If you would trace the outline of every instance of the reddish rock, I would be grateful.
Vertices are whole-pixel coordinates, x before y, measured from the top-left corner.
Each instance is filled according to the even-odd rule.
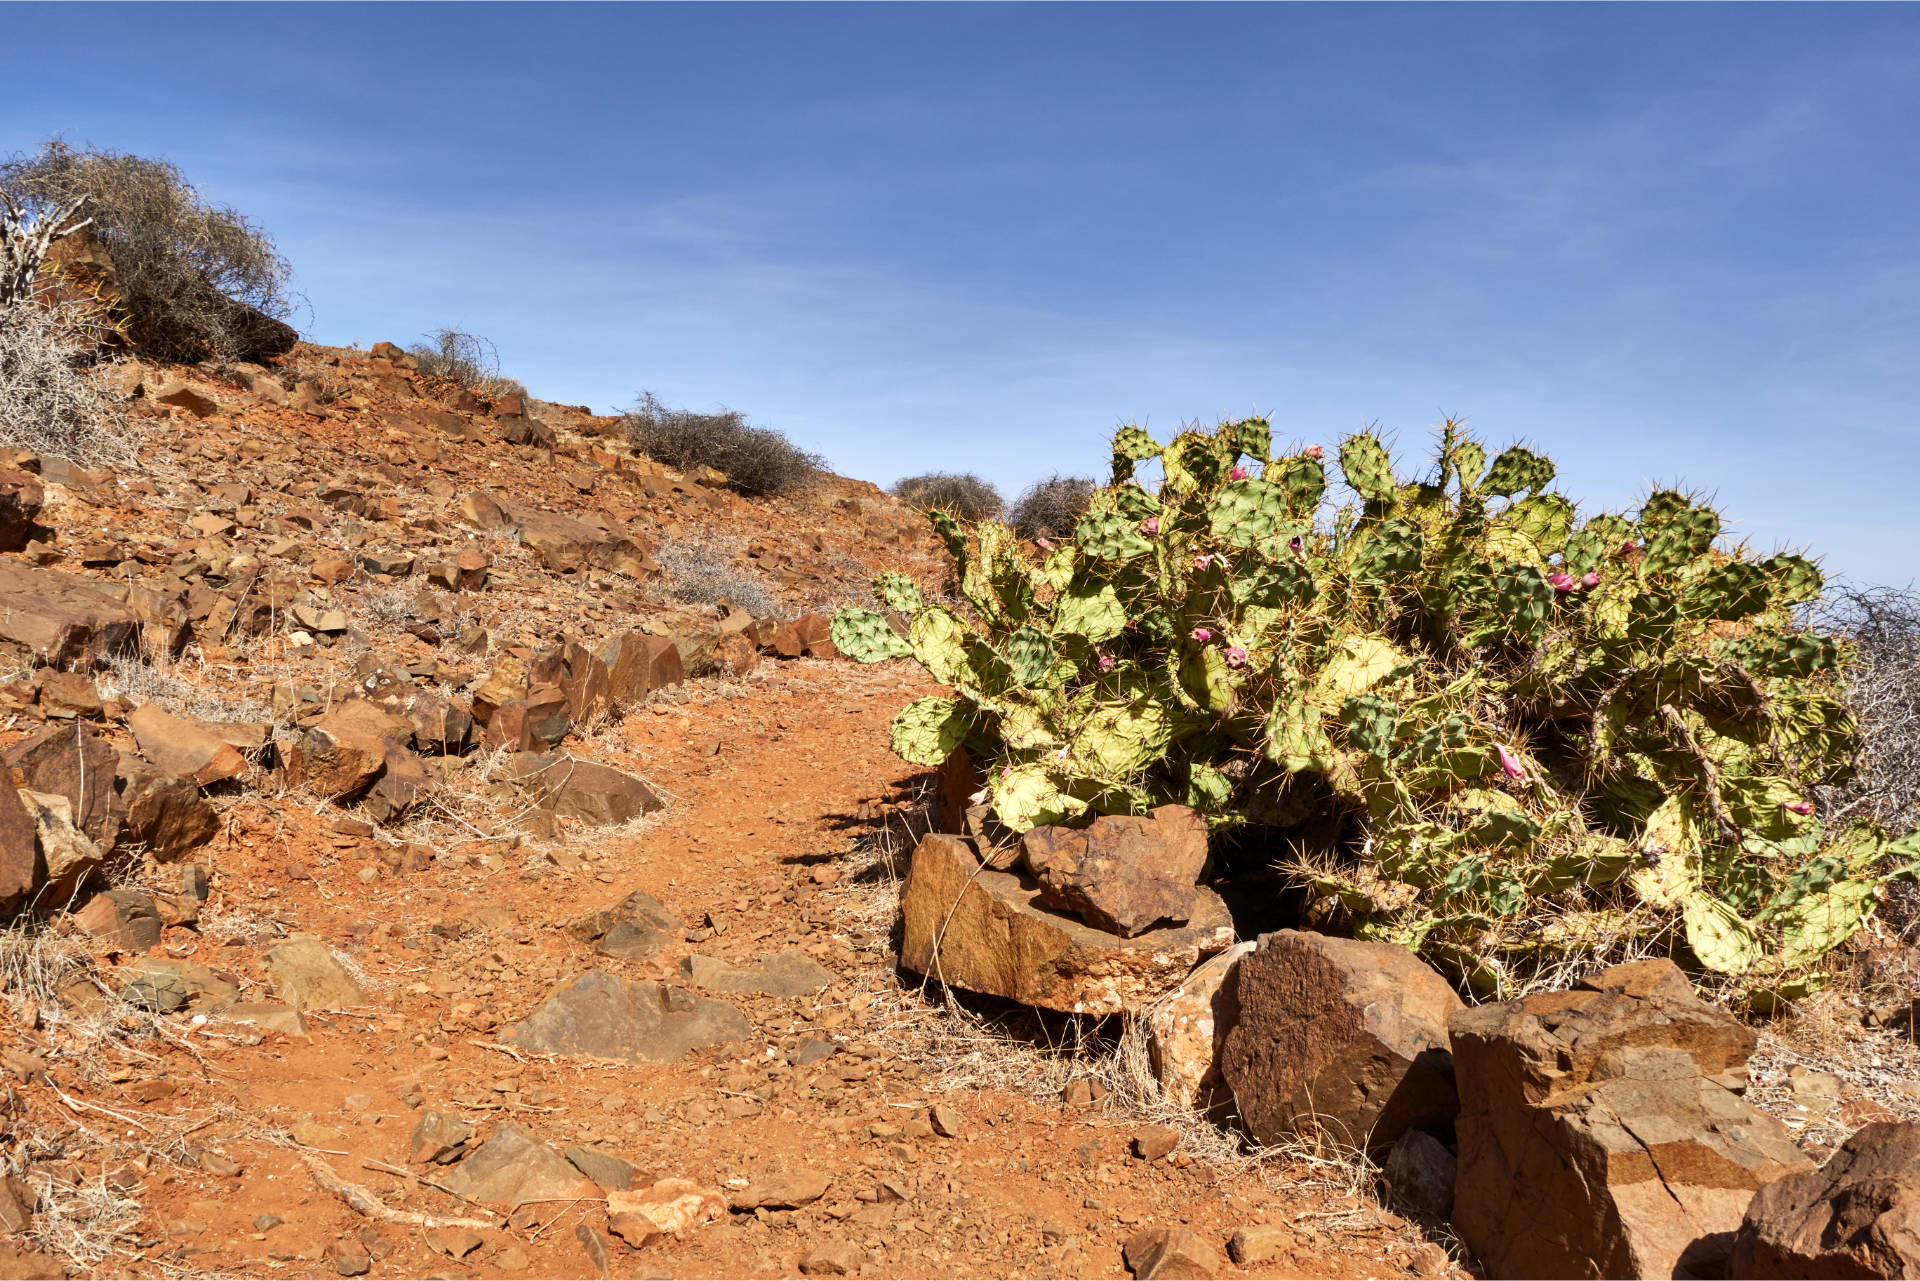
[[[1188,1228],[1149,1228],[1130,1238],[1123,1247],[1123,1257],[1127,1267],[1139,1281],[1208,1281],[1225,1269],[1225,1262],[1211,1242]]]
[[[462,755],[472,743],[475,727],[472,716],[443,697],[429,693],[415,696],[408,705],[407,716],[413,746],[419,751],[436,755]]]
[[[1236,968],[1239,1022],[1225,1034],[1220,1070],[1250,1131],[1264,1144],[1278,1143],[1296,1131],[1316,1126],[1340,1143],[1382,1152],[1409,1128],[1445,1128],[1458,1108],[1448,1048],[1448,1017],[1462,1006],[1451,986],[1404,947],[1284,930],[1265,935]]]
[[[42,669],[35,678],[39,694],[39,705],[50,718],[98,720],[103,714],[103,702],[93,681],[82,672],[64,672]]]
[[[560,754],[545,755],[528,753],[510,759],[505,771],[540,807],[562,818],[575,818],[592,827],[619,825],[664,807],[658,796],[639,779],[612,768]]]
[[[608,665],[581,645],[570,642],[561,649],[562,666],[557,683],[564,697],[568,714],[574,726],[590,731],[604,720],[612,707],[612,680]]]
[[[528,705],[525,699],[514,699],[492,710],[481,738],[482,745],[487,748],[519,753],[531,751],[533,744]]]
[[[127,724],[137,740],[142,754],[165,772],[189,779],[202,786],[237,777],[248,769],[247,762],[240,752],[202,724],[170,715],[149,703],[128,714]]]
[[[716,667],[726,674],[737,677],[746,675],[757,668],[762,658],[751,641],[743,633],[736,632],[723,635],[714,641],[711,650],[711,657]]]
[[[98,942],[111,950],[143,954],[161,941],[163,926],[152,895],[140,890],[114,889],[94,895],[73,917],[76,923]]]
[[[1212,1114],[1225,1112],[1233,1100],[1221,1072],[1219,1061],[1221,1042],[1239,1018],[1237,963],[1257,948],[1256,942],[1246,940],[1204,961],[1173,990],[1146,1013],[1150,1061],[1164,1095],[1179,1107]]]
[[[1451,1041],[1461,1096],[1453,1224],[1492,1277],[1657,1277],[1720,1274],[1754,1191],[1812,1166],[1779,1124],[1720,1083],[1743,1071],[1755,1035],[1722,1011],[1698,1000],[1672,963],[1658,960],[1601,973],[1582,990],[1548,993],[1457,1012],[1451,1022]]]
[[[529,673],[527,665],[517,657],[507,654],[500,657],[487,677],[472,693],[471,707],[473,720],[483,726],[490,722],[497,709],[510,701],[523,700],[529,687]]]
[[[387,745],[382,738],[340,725],[331,729],[311,729],[295,738],[283,751],[283,779],[288,787],[301,788],[339,804],[359,798],[385,768]]]
[[[404,745],[389,739],[384,741],[384,766],[375,782],[362,799],[362,807],[376,823],[388,824],[398,822],[413,810],[432,788],[433,778],[424,762]]]
[[[624,707],[642,702],[652,692],[682,683],[684,676],[680,653],[669,638],[628,631],[614,636],[601,656],[609,672],[609,694],[615,704]]]
[[[1729,1276],[1744,1278],[1920,1278],[1920,1123],[1883,1122],[1866,1125],[1846,1141],[1819,1169],[1792,1174],[1759,1188],[1748,1205],[1735,1239]]]
[[[140,621],[125,603],[125,591],[100,580],[70,575],[13,560],[0,560],[0,641],[12,646],[16,654],[59,668],[89,668],[115,654],[138,653],[141,638]]]
[[[1040,901],[1046,906],[1075,915],[1094,927],[1130,938],[1160,924],[1186,924],[1197,904],[1196,881],[1207,859],[1207,833],[1204,821],[1188,806],[1170,805],[1155,809],[1150,816],[1100,816],[1084,828],[1045,826],[1028,831],[1022,839],[1024,864],[1041,885]]]
[[[38,886],[38,849],[35,823],[10,778],[0,775],[0,917],[11,915],[29,899]]]
[[[219,830],[219,815],[192,782],[138,763],[123,772],[117,780],[121,843],[144,845],[157,862],[175,862],[211,840]]]
[[[23,549],[36,530],[36,522],[44,500],[44,489],[35,477],[14,467],[0,465],[0,551],[18,551]]]
[[[119,755],[101,734],[88,725],[53,727],[26,739],[0,753],[0,764],[17,773],[22,784],[31,791],[66,797],[75,825],[91,840],[105,849],[115,844],[117,826],[114,816],[114,788]]]
[[[490,532],[505,528],[508,523],[506,515],[492,496],[484,492],[476,492],[466,496],[459,505],[458,512],[463,521],[480,530]]]

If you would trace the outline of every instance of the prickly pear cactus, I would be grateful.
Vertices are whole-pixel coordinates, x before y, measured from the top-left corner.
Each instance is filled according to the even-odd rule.
[[[1274,457],[1269,423],[1252,419],[1183,432],[1164,448],[1135,426],[1115,435],[1113,483],[1096,493],[1069,544],[1024,548],[1004,525],[929,513],[955,560],[967,606],[929,605],[905,575],[881,574],[874,595],[888,612],[841,610],[833,642],[859,662],[912,656],[954,696],[916,700],[894,720],[892,746],[907,761],[934,765],[962,744],[988,768],[985,797],[1010,829],[1185,802],[1219,828],[1259,821],[1292,857],[1323,925],[1411,946],[1487,995],[1511,990],[1572,955],[1597,961],[1660,941],[1696,970],[1746,976],[1758,1003],[1809,987],[1811,968],[1870,915],[1884,881],[1920,870],[1920,838],[1822,820],[1813,792],[1847,775],[1857,742],[1842,703],[1848,646],[1799,624],[1793,609],[1822,593],[1820,569],[1805,556],[1722,547],[1720,513],[1678,490],[1653,492],[1633,514],[1584,514],[1554,489],[1554,463],[1519,445],[1494,455],[1448,422],[1430,476],[1402,478],[1376,435],[1350,435],[1337,448],[1338,473],[1355,500],[1331,510],[1320,448]],[[1134,478],[1136,464],[1158,457],[1165,480],[1153,491]]]

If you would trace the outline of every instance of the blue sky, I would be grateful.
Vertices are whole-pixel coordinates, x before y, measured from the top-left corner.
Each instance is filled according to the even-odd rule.
[[[1920,156],[1920,8],[1909,6],[871,6],[59,6],[10,6],[18,49],[0,86],[0,151],[28,149],[47,135],[174,159],[210,198],[235,205],[275,233],[311,306],[309,336],[333,343],[409,342],[444,324],[485,333],[538,396],[613,410],[647,387],[672,404],[736,407],[825,455],[837,471],[883,483],[922,469],[978,470],[1010,493],[1050,471],[1098,471],[1112,427],[1135,418],[1163,437],[1183,420],[1267,411],[1281,436],[1324,441],[1376,421],[1418,462],[1442,413],[1464,416],[1491,443],[1533,440],[1561,462],[1562,489],[1595,506],[1627,506],[1654,481],[1713,490],[1734,531],[1762,546],[1808,546],[1850,578],[1903,584],[1920,576]]]

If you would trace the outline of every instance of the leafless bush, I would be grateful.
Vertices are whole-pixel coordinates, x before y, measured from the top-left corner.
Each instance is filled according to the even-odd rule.
[[[742,413],[730,409],[707,415],[684,409],[669,410],[650,393],[642,392],[623,420],[631,445],[649,457],[683,471],[704,465],[726,474],[728,486],[746,496],[786,493],[812,482],[824,465],[824,459],[801,450],[778,431],[751,426]]]
[[[21,207],[44,215],[85,197],[94,235],[110,257],[129,338],[142,350],[159,359],[194,362],[211,356],[224,361],[256,360],[284,354],[298,337],[285,320],[294,312],[289,265],[265,232],[231,207],[208,204],[173,164],[112,151],[78,150],[56,137],[32,155],[17,155],[0,166],[0,187]]]
[[[1920,592],[1907,588],[1837,586],[1821,602],[1820,623],[1824,628],[1847,635],[1857,647],[1857,665],[1849,672],[1847,701],[1859,727],[1862,745],[1854,776],[1842,796],[1848,814],[1872,818],[1890,830],[1905,832],[1920,824]]]
[[[738,544],[732,540],[712,535],[705,539],[669,539],[652,553],[661,567],[668,594],[678,601],[695,604],[727,604],[760,619],[781,613],[780,606],[758,574],[737,564]]]
[[[430,375],[445,378],[464,388],[491,399],[510,394],[527,395],[525,385],[501,374],[497,349],[490,340],[467,332],[444,328],[429,335],[429,342],[412,346],[408,350],[418,359],[420,371]]]
[[[894,484],[890,492],[924,510],[940,509],[969,520],[998,517],[1004,509],[1004,500],[991,483],[974,474],[934,472],[900,479]]]
[[[91,220],[74,217],[86,198],[77,198],[64,204],[44,209],[30,222],[26,211],[5,190],[0,190],[0,310],[37,299],[42,290],[41,267],[54,242],[87,226]]]
[[[1070,536],[1085,510],[1096,486],[1092,479],[1080,477],[1066,477],[1057,474],[1032,486],[1017,499],[1010,513],[1010,522],[1020,536],[1031,539],[1046,538],[1052,539]]]
[[[0,308],[0,445],[61,457],[89,466],[122,464],[131,460],[138,445],[135,435],[119,406],[84,368],[97,358],[86,328],[84,310],[78,303],[47,307],[30,301]]]

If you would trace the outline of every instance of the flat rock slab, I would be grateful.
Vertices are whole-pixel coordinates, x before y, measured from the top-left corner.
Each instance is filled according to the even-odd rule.
[[[1147,1013],[1148,1042],[1152,1067],[1167,1097],[1182,1108],[1210,1112],[1231,1102],[1231,1095],[1219,1068],[1220,1041],[1239,1020],[1239,994],[1235,978],[1238,961],[1255,950],[1257,942],[1245,941],[1207,959]]]
[[[523,1203],[599,1196],[600,1189],[559,1152],[522,1127],[510,1124],[497,1126],[485,1142],[465,1157],[444,1180],[450,1189],[473,1200],[516,1208]]]
[[[1234,929],[1226,904],[1209,890],[1201,889],[1189,924],[1125,938],[1096,929],[1039,905],[1040,886],[1030,878],[982,869],[970,844],[960,838],[935,834],[924,838],[916,850],[903,904],[904,928],[902,963],[915,972],[969,990],[1072,1013],[1136,1013],[1177,986],[1203,957],[1224,950],[1234,942]]]
[[[655,961],[664,947],[684,935],[684,922],[646,891],[636,890],[611,908],[597,911],[577,919],[566,927],[566,934],[580,942],[592,944],[596,953],[614,958],[646,963]]]
[[[174,716],[151,704],[137,708],[127,716],[127,723],[144,755],[163,771],[192,781],[204,787],[243,774],[248,768],[247,761],[236,748],[199,722]]]
[[[131,609],[113,595],[113,585],[9,560],[0,562],[0,640],[17,646],[50,667],[88,667],[114,654],[138,652],[140,623]]]
[[[274,994],[300,1011],[359,1005],[364,999],[364,993],[334,957],[323,941],[312,936],[294,936],[266,953],[265,964],[272,978]]]
[[[505,1039],[526,1049],[638,1063],[669,1063],[696,1049],[742,1039],[753,1033],[745,1014],[729,1003],[693,996],[682,990],[649,983],[629,982],[605,971],[591,971],[553,994],[533,1013],[507,1031]]]
[[[712,957],[696,955],[683,959],[681,966],[691,984],[706,990],[787,998],[795,998],[821,991],[834,980],[833,973],[803,953],[791,948],[759,959],[746,966],[738,967]]]
[[[664,803],[642,780],[609,767],[578,759],[565,754],[517,753],[509,758],[505,771],[530,797],[535,805],[562,818],[573,818],[593,827],[616,826],[663,808]]]

